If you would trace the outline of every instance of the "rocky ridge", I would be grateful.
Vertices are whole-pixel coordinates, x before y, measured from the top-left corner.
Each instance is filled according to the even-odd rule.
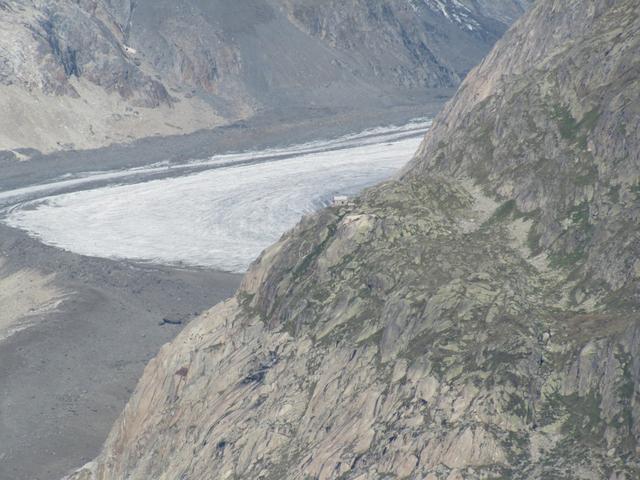
[[[70,477],[74,480],[242,478],[283,479],[536,479],[540,478],[628,480],[640,476],[640,319],[638,313],[637,227],[639,166],[636,122],[640,112],[638,64],[640,13],[634,0],[540,0],[468,77],[427,136],[418,154],[400,177],[365,192],[350,205],[331,208],[306,218],[255,262],[234,299],[219,305],[191,325],[149,364],[137,390],[113,430],[100,457]]]

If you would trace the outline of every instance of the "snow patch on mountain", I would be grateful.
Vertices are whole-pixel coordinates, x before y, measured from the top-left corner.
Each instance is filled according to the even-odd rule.
[[[474,30],[479,28],[480,24],[474,19],[474,15],[471,9],[458,0],[424,0],[427,6],[434,11],[440,14],[450,21],[464,27],[469,30]]]

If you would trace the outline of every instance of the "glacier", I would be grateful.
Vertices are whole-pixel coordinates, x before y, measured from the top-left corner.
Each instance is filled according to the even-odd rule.
[[[188,163],[188,167],[199,166],[205,170],[130,184],[115,184],[26,200],[11,207],[4,223],[23,230],[44,243],[83,255],[166,264],[202,267],[242,273],[260,253],[299,221],[301,217],[327,205],[336,194],[354,195],[364,188],[389,178],[408,162],[417,149],[430,122],[425,121],[392,128],[382,128],[336,139],[257,152],[234,153]],[[145,170],[138,168],[128,172],[101,172],[81,178],[60,180],[60,186],[91,184],[92,178],[122,180],[135,174],[137,179]],[[56,190],[56,181],[47,185],[1,193],[6,199],[39,192],[48,193]],[[182,166],[154,165],[146,168],[147,173],[156,174],[163,169],[175,175]]]

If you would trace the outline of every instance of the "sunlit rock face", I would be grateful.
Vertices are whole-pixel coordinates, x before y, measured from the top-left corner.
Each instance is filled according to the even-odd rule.
[[[640,477],[640,328],[638,286],[638,155],[640,7],[635,0],[540,0],[472,74],[429,132],[416,158],[400,177],[365,192],[349,205],[329,208],[305,219],[254,262],[236,296],[193,323],[149,365],[136,391],[113,430],[100,457],[72,476],[73,480],[244,478],[283,479],[530,479],[553,478],[622,480]]]

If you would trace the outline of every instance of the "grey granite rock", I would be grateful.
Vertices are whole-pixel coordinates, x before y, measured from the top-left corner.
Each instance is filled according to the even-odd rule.
[[[640,327],[637,268],[637,190],[640,146],[635,126],[638,119],[639,4],[632,0],[540,0],[469,77],[435,124],[415,158],[400,177],[365,192],[350,205],[329,208],[304,220],[255,262],[234,299],[218,306],[194,323],[152,361],[99,457],[70,478],[77,480],[208,478],[323,479],[630,479],[640,477]]]

